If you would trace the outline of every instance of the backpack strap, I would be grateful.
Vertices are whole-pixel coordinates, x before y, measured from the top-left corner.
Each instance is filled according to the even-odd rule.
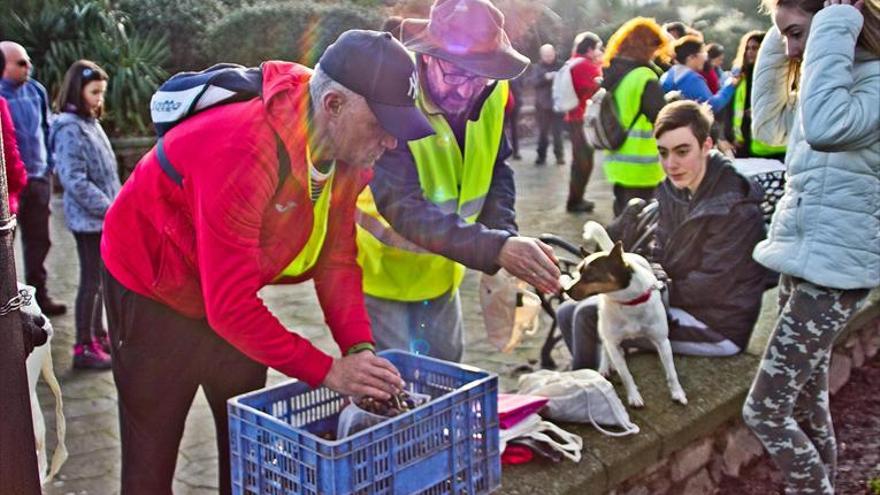
[[[629,125],[626,130],[627,136],[638,120],[638,118],[643,114],[641,106],[642,106],[641,98],[639,102],[639,107],[636,112],[634,117]],[[630,73],[628,73],[616,81],[614,85],[605,90],[613,97],[613,92],[617,87],[625,78]],[[645,67],[649,69],[651,68],[645,65],[640,65],[640,67]],[[639,66],[637,68],[632,70],[638,70]],[[644,94],[644,88],[643,90],[643,96]]]
[[[157,156],[160,166],[165,173],[178,187],[182,187],[183,176],[179,172],[171,163],[168,159],[164,147],[164,138],[160,137],[157,142],[156,146]]]
[[[164,148],[164,138],[160,137],[157,142],[156,146],[157,156],[161,168],[168,178],[174,182],[179,187],[183,187],[183,176],[173,165],[168,158]],[[280,190],[290,173],[290,158],[285,146],[279,136],[275,134],[277,150],[278,164],[278,184],[276,190]]]

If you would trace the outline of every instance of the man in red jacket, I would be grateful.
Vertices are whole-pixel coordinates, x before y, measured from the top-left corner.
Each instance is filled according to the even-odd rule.
[[[585,190],[594,165],[594,151],[587,142],[584,131],[584,115],[588,101],[598,89],[602,75],[602,61],[603,52],[601,39],[595,34],[590,32],[582,32],[575,37],[571,59],[579,61],[571,67],[572,82],[580,104],[565,116],[565,121],[568,126],[573,152],[569,192],[566,208],[568,212],[591,212],[594,208],[594,202],[584,199]]]
[[[295,63],[267,62],[262,65],[262,97],[215,106],[191,116],[163,135],[163,141],[142,159],[106,216],[102,246],[115,383],[118,389],[122,447],[122,494],[170,494],[177,452],[188,410],[200,385],[214,414],[219,454],[220,493],[230,493],[226,400],[230,397],[265,386],[267,365],[315,386],[324,385],[340,393],[385,398],[403,386],[399,373],[389,361],[375,356],[356,255],[354,212],[356,197],[370,178],[370,168],[384,151],[397,147],[397,140],[421,139],[433,132],[414,104],[417,88],[415,68],[404,48],[386,32],[348,31],[326,50],[314,72]],[[295,283],[312,278],[326,321],[344,357],[334,359],[282,325],[258,297],[258,290],[269,283]]]

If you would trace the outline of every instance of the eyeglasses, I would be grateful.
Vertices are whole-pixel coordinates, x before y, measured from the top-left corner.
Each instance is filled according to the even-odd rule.
[[[27,67],[31,65],[31,64],[30,60],[26,59],[21,59],[14,63],[20,67]]]
[[[435,62],[438,66],[443,76],[443,79],[446,84],[453,85],[460,85],[471,84],[477,86],[485,86],[489,84],[490,79],[485,77],[471,74],[464,72],[458,72],[443,66],[449,63],[435,57]]]

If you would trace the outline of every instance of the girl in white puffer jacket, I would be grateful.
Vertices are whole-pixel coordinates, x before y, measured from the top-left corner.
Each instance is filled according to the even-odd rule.
[[[836,336],[866,299],[869,289],[880,286],[880,46],[878,42],[878,0],[822,0],[763,0],[775,23],[763,42],[756,64],[752,97],[752,136],[772,145],[787,144],[787,182],[784,197],[778,202],[767,239],[756,246],[754,256],[759,263],[781,273],[779,293],[780,315],[743,410],[744,419],[763,444],[786,477],[787,493],[832,493],[837,449],[829,409],[828,372],[831,352]],[[802,59],[800,81],[790,75]]]

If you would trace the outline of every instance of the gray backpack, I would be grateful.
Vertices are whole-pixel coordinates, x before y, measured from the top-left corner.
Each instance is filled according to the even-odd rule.
[[[586,140],[594,149],[609,150],[617,150],[622,146],[641,113],[640,108],[629,125],[626,129],[621,124],[613,97],[613,88],[608,89],[601,87],[593,95],[584,116],[584,125]]]

